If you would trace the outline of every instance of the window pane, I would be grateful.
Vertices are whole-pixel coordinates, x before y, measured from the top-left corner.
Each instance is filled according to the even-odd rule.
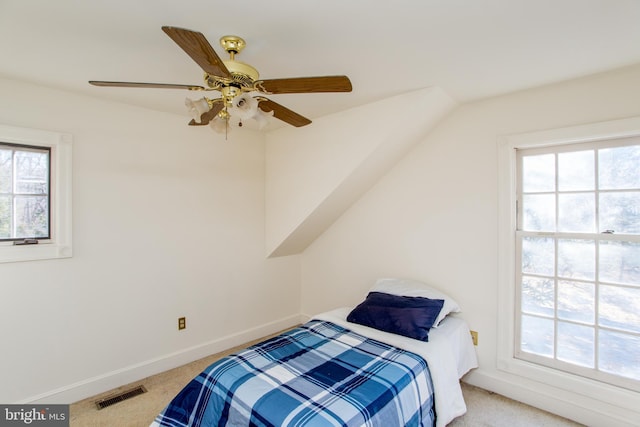
[[[558,154],[558,191],[570,191],[595,190],[595,171],[594,150],[565,153]]]
[[[558,286],[558,317],[562,319],[593,324],[595,320],[595,285],[592,283],[586,283],[566,281],[559,281]]]
[[[558,276],[568,278],[578,279],[595,280],[595,242],[591,240],[578,240],[558,239]]]
[[[640,337],[603,330],[599,331],[599,369],[606,372],[637,380],[640,380]]]
[[[640,163],[640,144],[634,146],[620,147],[603,149],[599,150],[599,189],[623,189],[640,188],[640,169],[638,166]]]
[[[16,181],[16,193],[37,194],[48,194],[48,153],[25,151],[16,151],[15,155]]]
[[[529,156],[523,157],[523,179],[522,183],[524,192],[540,192],[555,191],[555,157],[552,153],[547,155]]]
[[[640,243],[611,241],[601,241],[599,248],[599,280],[603,282],[615,283],[640,286]]]
[[[559,200],[559,216],[558,227],[559,231],[568,232],[576,232],[591,233],[595,231],[595,198],[593,193],[581,193],[577,194],[561,194],[558,196]]]
[[[522,229],[529,231],[555,231],[555,195],[523,195],[523,210]]]
[[[531,316],[523,315],[521,329],[521,349],[527,352],[548,357],[553,357],[554,349],[554,324],[553,320],[540,318]]]
[[[11,238],[11,197],[7,196],[0,196],[0,238]]]
[[[554,239],[550,238],[526,237],[522,241],[522,269],[523,273],[527,273],[540,275],[553,276],[555,271],[554,263],[555,254],[554,243]]]
[[[12,193],[12,150],[0,149],[0,193]]]
[[[522,280],[522,311],[528,313],[550,316],[554,316],[554,281],[551,279],[537,278],[528,276],[524,276]]]
[[[599,209],[600,219],[600,231],[613,230],[617,233],[628,234],[640,234],[640,192],[634,192],[600,193]],[[638,168],[640,171],[640,164]]]
[[[610,327],[626,331],[640,333],[640,288],[627,288],[615,286],[601,285],[599,295],[599,322],[601,326]],[[636,351],[640,353],[640,346]]]
[[[16,198],[16,238],[48,237],[48,197],[44,196],[21,196]]]
[[[588,367],[594,367],[594,353],[595,349],[594,336],[594,328],[565,322],[558,322],[558,339],[557,358],[566,362]]]

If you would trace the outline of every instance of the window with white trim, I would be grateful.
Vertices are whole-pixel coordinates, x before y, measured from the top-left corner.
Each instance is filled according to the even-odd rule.
[[[640,138],[640,116],[603,122],[501,136],[498,140],[498,303],[497,368],[509,375],[517,382],[519,377],[541,385],[535,392],[551,396],[565,404],[593,408],[593,414],[616,414],[617,419],[627,422],[637,419],[640,382],[627,373],[622,375],[570,363],[555,357],[558,352],[555,323],[569,316],[565,312],[559,313],[560,301],[557,297],[556,276],[563,277],[556,265],[564,263],[564,249],[555,251],[556,241],[566,237],[571,241],[589,237],[572,229],[567,231],[554,230],[549,238],[553,238],[554,273],[549,275],[554,283],[553,316],[553,356],[531,353],[524,358],[520,349],[521,339],[519,329],[522,304],[519,298],[522,279],[522,245],[518,246],[517,233],[526,232],[518,229],[518,224],[525,221],[519,214],[525,215],[522,206],[518,206],[518,154],[520,150],[555,148],[565,146],[572,152],[571,146],[595,142]],[[633,329],[634,321],[624,316],[625,327],[621,329],[618,325],[606,324],[611,320],[599,314],[600,305],[606,300],[596,293],[593,298],[594,340],[600,340],[595,328],[617,334],[621,332],[627,337],[637,337]],[[638,234],[619,231],[612,233],[600,233],[616,227],[600,230],[594,226],[594,233],[588,233],[593,240],[610,242],[614,244],[624,241],[637,244]],[[596,269],[596,279],[599,287],[613,285],[616,289],[635,290],[637,286],[629,286],[610,279],[600,281],[600,271]],[[573,352],[563,349],[560,353],[563,358],[576,358]],[[566,320],[570,323],[580,325],[587,324],[585,320]],[[635,366],[640,364],[637,358],[640,353],[637,346],[633,352],[636,356]],[[590,281],[571,277],[573,282],[586,283]],[[598,366],[600,355],[594,355],[594,366]],[[636,305],[632,313],[640,311]],[[636,266],[639,260],[631,258]],[[599,269],[600,259],[594,268]],[[615,213],[614,220],[620,216]],[[601,343],[596,341],[594,347]]]
[[[71,222],[72,209],[71,198],[71,150],[72,138],[69,134],[0,125],[0,262],[9,262],[71,257],[72,253]]]
[[[520,359],[632,389],[640,388],[640,138],[620,138],[516,150],[517,198],[515,285],[515,357]]]

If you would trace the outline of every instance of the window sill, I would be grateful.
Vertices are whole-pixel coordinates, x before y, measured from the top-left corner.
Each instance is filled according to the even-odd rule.
[[[9,244],[0,246],[0,263],[50,259],[65,258],[72,257],[72,249],[70,245],[64,245],[52,243],[40,243],[36,245],[14,246],[13,244]]]
[[[606,383],[546,367],[540,365],[514,358],[501,357],[498,361],[498,370],[550,386],[555,388],[591,399],[595,399],[610,405],[632,411],[637,411],[638,392]]]

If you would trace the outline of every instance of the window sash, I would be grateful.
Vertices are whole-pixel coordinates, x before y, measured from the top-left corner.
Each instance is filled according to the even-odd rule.
[[[621,242],[640,243],[640,234],[614,234],[604,233],[599,224],[599,202],[601,194],[609,194],[623,191],[638,192],[640,188],[626,188],[622,190],[608,189],[600,189],[598,183],[598,150],[640,144],[640,138],[632,137],[556,146],[516,149],[516,172],[515,263],[515,315],[513,353],[515,358],[601,381],[640,392],[640,381],[606,372],[599,368],[601,354],[599,343],[600,331],[620,333],[619,329],[604,325],[599,320],[599,296],[603,286],[637,289],[640,284],[629,284],[609,283],[600,279],[598,270],[600,263],[600,242]],[[559,282],[569,280],[558,273],[558,252],[559,242],[566,240],[592,242],[594,249],[594,278],[570,280],[577,283],[593,284],[594,295],[593,322],[577,322],[559,317]],[[593,188],[581,191],[560,191],[558,180],[558,155],[564,153],[579,152],[593,150],[594,156],[594,179]],[[561,232],[558,197],[564,193],[593,194],[595,206],[595,232]],[[589,367],[559,360],[559,325],[572,324],[584,326],[584,330],[593,329],[593,359]],[[524,191],[522,178],[523,170],[523,158],[537,155],[551,154],[555,156],[554,163],[555,168],[553,189],[546,188],[542,191]],[[524,195],[548,195],[555,198],[554,224],[549,230],[533,231],[523,229],[525,207],[523,203]],[[547,238],[553,242],[553,274],[523,272],[523,242],[528,238]],[[525,277],[535,277],[552,282],[553,302],[551,313],[529,313],[523,309],[523,281]],[[524,316],[542,319],[546,322],[552,322],[552,332],[551,355],[545,356],[522,348]],[[624,330],[623,335],[640,339],[640,332]]]
[[[3,186],[0,186],[0,196],[9,201],[10,210],[9,217],[9,225],[10,235],[7,237],[0,237],[0,241],[21,241],[27,239],[46,240],[50,240],[51,236],[51,148],[18,144],[13,144],[4,142],[0,142],[0,149],[10,151],[11,153],[11,188],[6,191],[2,191]],[[30,153],[46,154],[46,170],[44,178],[44,182],[46,190],[42,192],[24,191],[19,188],[20,181],[18,177],[17,157],[19,153]],[[19,200],[27,198],[46,198],[45,229],[45,233],[31,234],[24,233],[20,235],[17,218],[18,214]]]

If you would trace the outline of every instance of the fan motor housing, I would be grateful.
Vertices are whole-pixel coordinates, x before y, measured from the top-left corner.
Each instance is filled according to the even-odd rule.
[[[231,74],[231,79],[212,75],[205,73],[204,79],[210,89],[217,89],[229,85],[238,85],[247,88],[253,88],[254,82],[258,80],[259,74],[255,68],[247,64],[234,60],[222,61]]]
[[[245,63],[233,60],[229,60],[225,61],[222,61],[232,75],[240,74],[249,78],[254,81],[258,80],[259,76],[257,69]]]

